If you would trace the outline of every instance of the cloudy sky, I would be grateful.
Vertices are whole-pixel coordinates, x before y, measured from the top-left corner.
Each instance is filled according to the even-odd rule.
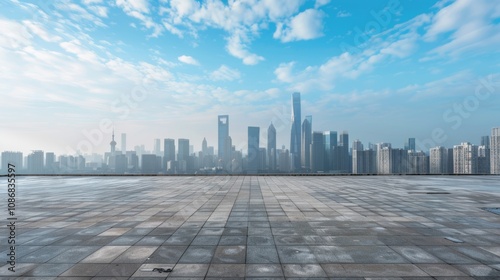
[[[390,142],[400,148],[407,137],[414,137],[426,148],[434,144],[449,146],[464,141],[479,143],[480,136],[489,134],[492,127],[500,126],[500,2],[488,0],[424,1],[381,0],[365,1],[337,0],[166,0],[156,1],[134,0],[30,1],[0,0],[0,117],[0,150],[18,150],[26,153],[36,149],[68,154],[77,150],[99,152],[108,151],[113,126],[117,135],[127,133],[127,149],[143,143],[149,151],[155,138],[189,138],[197,150],[205,136],[209,145],[217,146],[217,115],[228,114],[230,119],[230,134],[237,149],[245,149],[248,126],[260,126],[262,139],[271,121],[278,131],[278,145],[289,146],[291,93],[298,90],[302,96],[302,117],[313,115],[313,131],[348,131],[352,140],[358,138],[364,143]]]

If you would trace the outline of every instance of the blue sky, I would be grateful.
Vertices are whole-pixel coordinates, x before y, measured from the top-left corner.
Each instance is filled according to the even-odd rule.
[[[2,97],[0,108],[2,118],[0,150],[18,150],[26,152],[36,149],[60,153],[70,153],[79,149],[83,152],[103,152],[109,149],[110,127],[114,127],[116,134],[127,133],[127,149],[142,143],[151,151],[154,138],[188,138],[198,150],[204,136],[210,146],[217,146],[217,114],[230,115],[230,134],[237,149],[246,150],[247,126],[261,126],[261,146],[265,145],[266,130],[272,120],[278,132],[278,145],[289,146],[291,93],[298,90],[302,96],[302,116],[313,115],[313,131],[348,131],[352,140],[359,139],[364,143],[390,142],[400,148],[407,137],[416,137],[422,148],[438,145],[450,146],[466,140],[478,144],[480,136],[489,134],[492,127],[500,126],[500,47],[500,2],[484,0],[430,1],[375,0],[371,1],[324,0],[207,1],[177,0],[166,1],[118,0],[53,1],[48,4],[13,0],[0,2],[0,90]]]

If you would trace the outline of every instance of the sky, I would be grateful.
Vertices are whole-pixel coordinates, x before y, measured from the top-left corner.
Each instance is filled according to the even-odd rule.
[[[43,150],[59,154],[108,152],[113,128],[119,150],[122,132],[127,134],[127,150],[143,143],[147,150],[153,150],[154,139],[187,138],[197,151],[205,136],[209,146],[217,147],[217,115],[229,115],[229,133],[237,150],[246,151],[248,126],[260,126],[262,147],[266,146],[267,128],[272,122],[277,131],[277,145],[289,147],[291,122],[291,94],[300,91],[302,100],[302,118],[312,114],[312,131],[348,131],[351,140],[360,139],[366,147],[368,143],[391,142],[394,147],[402,147],[409,136],[417,139],[417,147],[424,150],[439,145],[450,147],[465,141],[479,144],[481,136],[490,134],[491,128],[500,126],[500,1],[480,0],[433,1],[391,0],[352,1],[348,0],[163,0],[157,1],[135,0],[30,1],[2,0],[0,4],[0,112],[0,150],[20,151]]]

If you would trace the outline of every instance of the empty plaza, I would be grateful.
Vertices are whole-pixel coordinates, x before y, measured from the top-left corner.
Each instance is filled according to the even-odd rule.
[[[118,176],[63,176],[20,176],[16,182],[15,272],[9,270],[9,229],[6,187],[2,194],[1,260],[0,279],[299,279],[500,279],[500,214],[494,209],[500,207],[500,177],[496,176]]]

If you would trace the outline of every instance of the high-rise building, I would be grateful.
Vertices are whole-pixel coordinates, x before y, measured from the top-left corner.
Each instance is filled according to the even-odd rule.
[[[166,168],[169,161],[174,162],[176,158],[175,155],[175,141],[176,140],[167,138],[168,139],[164,139],[164,149],[163,164],[164,168]]]
[[[429,174],[429,157],[425,153],[421,151],[417,151],[409,150],[407,154],[408,156],[408,174]]]
[[[290,154],[288,149],[286,149],[283,147],[284,148],[280,150],[278,156],[278,170],[285,173],[290,172],[290,164],[291,166],[290,159]]]
[[[5,151],[1,153],[1,169],[3,173],[7,173],[9,163],[15,165],[15,170],[22,170],[23,168],[23,156],[22,152]]]
[[[178,150],[177,163],[178,171],[182,173],[183,173],[187,172],[190,168],[189,163],[189,140],[187,139],[178,139]]]
[[[45,154],[45,172],[50,174],[51,173],[56,173],[56,168],[55,164],[56,160],[55,154],[52,152],[48,152],[46,153]]]
[[[490,147],[490,136],[483,136],[481,137],[481,141],[480,145],[482,146],[486,146],[487,149],[491,148]]]
[[[157,173],[159,169],[158,167],[157,160],[157,156],[153,154],[144,154],[141,156],[142,168],[142,173],[147,174],[153,174]]]
[[[353,142],[352,149],[352,173],[355,174],[361,174],[364,172],[360,172],[363,170],[363,159],[364,161],[363,155],[364,157],[363,150],[363,145],[360,140],[356,140]]]
[[[436,146],[438,147],[431,148],[430,151],[430,157],[429,162],[430,160],[430,174],[449,174],[448,159],[448,149],[444,147],[440,146]]]
[[[379,143],[375,146],[376,148],[376,159],[377,157],[376,164],[376,169],[378,174],[390,174],[386,172],[390,172],[391,168],[389,168],[390,162],[390,152],[387,151],[386,150],[382,156],[382,150],[386,148],[387,148],[392,151],[390,143]]]
[[[416,144],[415,138],[408,138],[408,140],[405,145],[405,149],[411,151],[416,151],[416,146],[415,142]]]
[[[121,133],[121,150],[124,155],[126,152],[126,133]]]
[[[486,147],[486,145],[482,145],[478,147],[478,174],[490,174],[490,154],[489,143]]]
[[[208,148],[206,139],[204,136],[202,143],[202,150],[203,156],[209,155],[208,154]]]
[[[250,173],[258,173],[260,159],[259,158],[259,146],[260,128],[258,127],[248,127],[248,137],[247,166],[247,171]]]
[[[478,160],[478,147],[468,142],[464,142],[459,145],[455,145],[453,149],[454,170],[454,174],[477,174]]]
[[[310,160],[311,158],[310,152],[311,146],[310,148],[312,139],[311,140],[312,134],[312,116],[308,115],[310,116],[306,116],[302,124],[301,147],[301,167],[306,170],[312,169],[311,168]]]
[[[325,171],[331,171],[336,169],[334,165],[334,163],[333,158],[334,160],[333,153],[337,146],[337,132],[335,131],[326,131],[323,133],[324,137],[324,142],[325,146],[324,148],[325,154],[324,159],[325,157],[325,163],[324,165]]]
[[[299,91],[292,94],[292,103],[291,124],[292,122],[291,133],[290,148],[291,160],[294,170],[300,169],[301,165],[301,100]]]
[[[36,150],[38,151],[32,151],[32,153],[28,155],[27,160],[27,165],[28,173],[35,174],[42,174],[44,169],[44,152],[40,150]]]
[[[345,131],[339,135],[339,140],[336,154],[337,158],[338,165],[338,171],[341,173],[350,173],[351,171],[352,163],[351,165],[351,160],[349,154],[349,138],[348,133],[349,132]]]
[[[318,172],[324,172],[324,141],[323,132],[313,132],[312,135],[312,140],[310,146],[310,167],[311,171],[315,173]]]
[[[161,156],[161,140],[159,139],[155,139],[154,142],[154,147],[153,154],[155,154],[157,156]]]
[[[277,168],[277,161],[276,140],[276,130],[272,123],[271,123],[269,127],[268,126],[267,137],[267,143],[268,163],[268,169],[271,170],[276,170]]]
[[[409,173],[409,151],[405,149],[395,149],[393,148],[391,152],[391,159],[392,165],[391,170],[391,174],[405,174]]]
[[[493,174],[500,174],[500,127],[496,127],[498,128],[492,128],[490,140],[490,173]]]
[[[222,162],[227,162],[230,155],[227,155],[227,145],[226,143],[228,139],[229,135],[229,116],[227,115],[219,115],[218,118],[218,159],[224,161]]]

